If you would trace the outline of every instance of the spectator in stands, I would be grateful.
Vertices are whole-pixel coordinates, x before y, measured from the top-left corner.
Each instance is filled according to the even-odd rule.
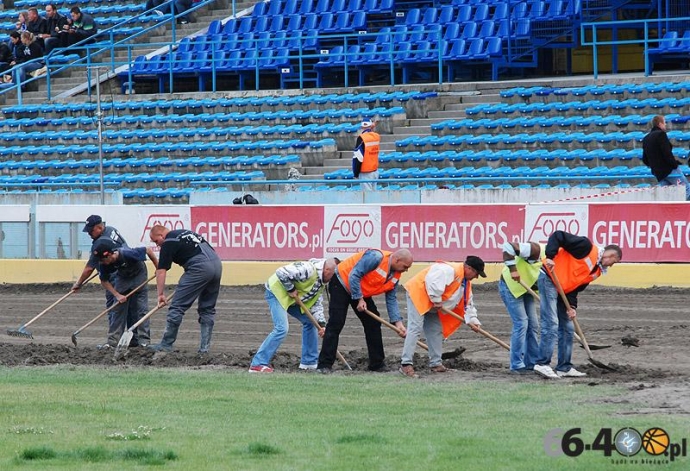
[[[60,46],[60,34],[67,34],[65,33],[61,33],[64,29],[65,25],[68,25],[68,19],[59,13],[55,3],[50,3],[45,7],[47,26],[47,32],[43,35],[45,54],[49,54],[53,49]]]
[[[166,4],[167,0],[146,0],[145,10],[147,11],[151,10],[155,8],[154,13],[162,16],[162,15],[170,12],[170,3]]]
[[[656,114],[651,121],[651,131],[643,138],[643,163],[649,167],[661,186],[678,185],[683,184],[685,188],[686,200],[690,201],[690,184],[685,176],[679,166],[682,163],[675,159],[672,152],[672,145],[667,137],[665,117]]]
[[[25,31],[27,30],[28,14],[28,12],[24,11],[23,11],[18,14],[18,18],[16,24],[16,31],[20,32]]]
[[[28,9],[28,20],[26,24],[26,30],[34,34],[37,42],[44,48],[44,42],[43,37],[48,31],[48,24],[46,20],[39,15],[37,8],[32,7]]]
[[[98,31],[94,18],[89,15],[81,12],[80,8],[75,6],[71,8],[70,12],[71,20],[70,24],[64,26],[62,30],[68,32],[64,37],[62,44],[63,47],[70,46],[88,38],[93,37]]]
[[[0,45],[0,73],[4,72],[10,68],[10,63],[14,61],[14,53],[13,51],[14,47],[11,48],[9,44],[1,40]]]
[[[361,125],[362,131],[356,142],[352,164],[354,177],[363,180],[374,180],[378,179],[380,136],[374,131],[376,123],[369,120],[364,120]],[[376,190],[376,182],[362,183],[363,190]]]
[[[36,40],[33,33],[25,30],[21,35],[21,43],[16,45],[15,52],[15,60],[9,64],[12,66],[23,64],[19,70],[19,84],[24,82],[27,74],[35,71],[44,67],[44,62],[33,60],[43,57],[43,50]],[[5,76],[3,81],[8,82],[12,80],[10,76],[9,81]]]
[[[176,21],[180,24],[186,24],[190,23],[191,19],[190,15],[181,15],[180,14],[185,12],[191,8],[194,0],[175,0],[174,5],[174,13],[179,15]]]

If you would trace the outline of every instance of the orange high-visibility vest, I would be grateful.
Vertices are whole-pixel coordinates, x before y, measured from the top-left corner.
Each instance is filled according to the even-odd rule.
[[[396,287],[402,272],[394,272],[391,278],[387,280],[390,263],[390,258],[393,252],[377,250],[383,254],[383,258],[376,269],[364,275],[361,279],[360,287],[363,297],[370,297],[390,291]],[[360,252],[346,259],[337,265],[337,271],[344,287],[351,293],[349,276],[353,268],[366,252]]]
[[[590,283],[600,276],[601,270],[597,264],[598,256],[598,248],[594,245],[589,253],[584,259],[577,259],[561,247],[557,254],[553,259],[555,266],[554,270],[562,287],[563,291],[567,294],[573,291],[582,285]],[[552,275],[547,271],[550,277]]]
[[[373,172],[377,170],[379,166],[379,158],[380,136],[378,133],[371,131],[360,134],[360,136],[364,144],[363,161],[361,167],[360,172],[365,173]]]
[[[412,302],[420,315],[424,315],[432,309],[433,304],[426,290],[425,279],[431,267],[430,266],[411,278],[404,286],[408,293]],[[458,289],[462,289],[462,285],[464,277],[464,263],[437,262],[440,263],[446,263],[454,269],[455,276],[451,284],[447,285],[442,296],[443,303],[450,298]],[[442,326],[443,338],[447,338],[462,325],[462,321],[454,317],[439,311],[439,316]],[[464,318],[465,308],[471,295],[471,283],[467,279],[464,292],[460,302],[451,310],[455,313]]]

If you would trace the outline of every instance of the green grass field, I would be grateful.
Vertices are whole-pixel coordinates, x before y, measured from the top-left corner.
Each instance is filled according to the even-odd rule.
[[[459,381],[414,381],[395,375],[362,374],[353,376],[306,374],[251,375],[243,371],[61,368],[0,368],[0,421],[2,425],[0,445],[0,470],[113,470],[117,469],[214,470],[469,470],[646,469],[650,466],[628,462],[618,469],[611,461],[623,459],[615,450],[607,459],[602,451],[584,451],[579,457],[551,457],[544,451],[544,438],[552,428],[581,428],[584,442],[592,442],[600,429],[634,427],[641,432],[653,426],[665,428],[673,441],[689,436],[688,418],[659,415],[621,415],[637,405],[604,403],[601,399],[614,396],[625,398],[626,390],[605,386],[591,387],[582,382],[463,381],[459,371]],[[656,468],[685,470],[690,467],[689,456]],[[653,459],[643,451],[631,459]]]

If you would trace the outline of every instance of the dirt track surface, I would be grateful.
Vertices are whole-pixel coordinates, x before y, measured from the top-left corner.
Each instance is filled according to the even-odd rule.
[[[176,351],[161,358],[154,358],[153,353],[141,348],[130,348],[123,359],[114,361],[112,350],[98,350],[95,345],[105,342],[107,327],[105,318],[79,334],[77,348],[71,342],[71,334],[104,309],[104,292],[99,286],[89,286],[67,299],[29,327],[35,339],[16,338],[6,335],[6,329],[15,330],[69,291],[70,285],[0,285],[0,366],[39,366],[57,364],[92,365],[107,367],[170,367],[247,368],[255,351],[273,327],[261,286],[223,287],[219,299],[211,353],[207,355],[196,354],[199,332],[195,307],[188,311],[175,345]],[[690,309],[687,305],[688,293],[683,289],[655,288],[643,290],[620,289],[592,286],[580,295],[578,317],[588,341],[595,345],[612,345],[609,349],[594,350],[593,355],[599,361],[617,368],[615,372],[604,371],[590,364],[584,350],[574,347],[573,361],[577,368],[588,373],[587,378],[558,380],[563,383],[578,381],[591,385],[614,384],[630,390],[629,402],[646,402],[645,407],[622,411],[622,413],[690,413]],[[426,367],[426,355],[419,356],[415,365],[423,381],[458,381],[479,380],[540,382],[547,381],[536,375],[513,375],[508,371],[508,352],[485,338],[463,327],[445,343],[444,352],[466,349],[462,355],[443,362],[456,371],[444,374],[431,373]],[[498,295],[495,283],[475,287],[475,300],[484,329],[509,343],[512,324]],[[349,313],[345,328],[340,338],[340,349],[355,371],[347,372],[336,362],[336,374],[366,374],[367,355],[361,325],[353,313]],[[273,363],[277,371],[296,372],[299,361],[301,330],[297,322],[291,319],[289,333]],[[403,340],[384,326],[383,331],[388,364],[396,376]],[[151,328],[154,342],[159,340],[164,327],[165,309],[153,316]],[[405,317],[402,292],[397,294]],[[155,291],[149,291],[150,306],[155,298]],[[385,304],[381,298],[377,304],[383,312]],[[636,339],[639,347],[625,345]]]

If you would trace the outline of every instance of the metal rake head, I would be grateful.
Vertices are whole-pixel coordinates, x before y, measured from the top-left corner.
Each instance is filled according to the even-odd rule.
[[[17,330],[12,330],[8,329],[7,331],[7,335],[15,337],[26,338],[33,339],[33,336],[31,332],[26,330],[23,326]]]
[[[119,360],[127,354],[129,345],[133,337],[133,332],[125,331],[119,341],[116,347],[113,358],[115,360]]]
[[[77,347],[77,334],[75,333],[73,333],[71,337],[71,340],[75,347]]]

